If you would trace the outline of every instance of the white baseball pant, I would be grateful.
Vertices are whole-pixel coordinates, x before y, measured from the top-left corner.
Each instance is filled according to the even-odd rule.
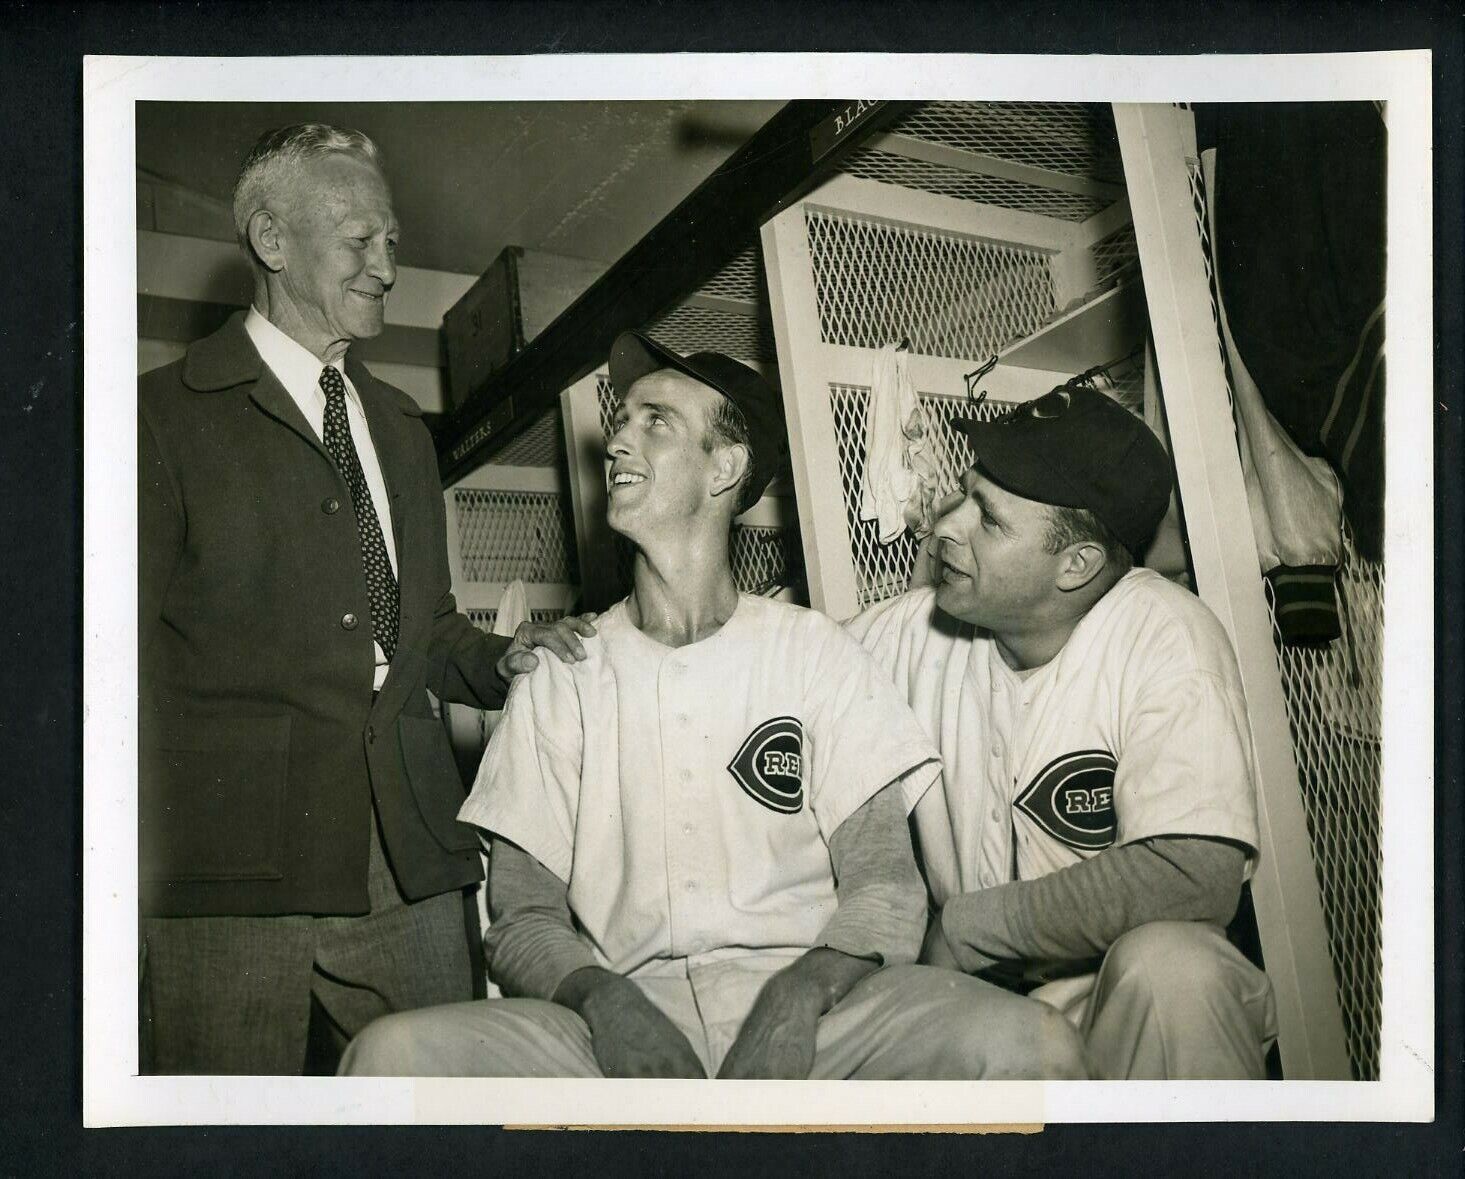
[[[1089,1072],[1096,1079],[1264,1079],[1266,1054],[1277,1033],[1274,998],[1269,980],[1236,949],[1216,926],[1197,922],[1153,922],[1128,931],[1111,946],[1098,973],[1046,983],[1029,995],[1063,1012],[1084,1035]]]
[[[879,969],[860,981],[819,1023],[813,1079],[1080,1079],[1086,1076],[1081,1039],[1073,1026],[1052,1008],[960,973],[924,966],[904,965]],[[567,1007],[536,999],[491,999],[399,1013],[375,1021],[348,1046],[339,1071],[343,1075],[600,1077],[587,1025]],[[770,971],[733,960],[699,968],[697,994],[686,977],[637,977],[645,994],[686,1036],[710,1077],[714,1076]],[[706,1023],[701,1013],[711,1008],[735,1015]]]

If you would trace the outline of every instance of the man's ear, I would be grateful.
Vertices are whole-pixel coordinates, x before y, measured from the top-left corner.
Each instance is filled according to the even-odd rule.
[[[715,464],[711,489],[714,496],[722,495],[739,487],[751,464],[751,452],[746,445],[737,443],[717,446],[714,452]]]
[[[1066,548],[1062,556],[1056,583],[1060,591],[1073,592],[1089,585],[1108,566],[1107,554],[1103,546],[1093,541],[1074,542]]]
[[[285,261],[282,237],[282,229],[278,216],[266,209],[259,209],[252,214],[247,223],[248,238],[252,251],[264,266],[272,272],[279,272],[285,268]]]

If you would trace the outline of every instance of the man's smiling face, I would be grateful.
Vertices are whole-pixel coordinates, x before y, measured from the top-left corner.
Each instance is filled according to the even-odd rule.
[[[710,481],[714,473],[715,456],[708,444],[710,423],[722,394],[691,378],[668,368],[637,379],[617,407],[607,448],[611,461],[608,521],[612,529],[634,539],[646,538],[668,528],[679,528],[711,505]]]
[[[285,264],[279,275],[282,290],[310,337],[349,342],[376,336],[383,330],[385,297],[395,281],[398,227],[385,178],[374,165],[349,155],[336,153],[306,162],[281,217],[281,245]]]

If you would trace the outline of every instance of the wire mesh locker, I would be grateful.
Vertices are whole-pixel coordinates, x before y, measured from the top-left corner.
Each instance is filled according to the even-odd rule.
[[[569,535],[569,515],[562,496],[555,492],[457,487],[453,495],[460,547],[459,557],[465,583],[506,583],[517,580],[535,583],[573,584],[578,580],[575,551]]]
[[[504,592],[513,581],[524,582],[529,620],[543,623],[561,617],[578,602],[580,577],[557,413],[548,413],[501,454],[521,465],[488,464],[445,491],[449,564],[456,604],[475,626],[492,632]],[[488,714],[471,706],[442,702],[439,707],[460,767],[468,776],[476,766],[489,734]]]
[[[1367,1049],[1351,1026],[1372,1021],[1377,1030],[1377,995],[1364,952],[1377,904],[1366,826],[1377,821],[1369,807],[1366,743],[1344,759],[1339,737],[1323,737],[1326,772],[1316,772],[1300,736],[1295,760],[1287,717],[1301,717],[1316,746],[1323,692],[1306,657],[1285,654],[1285,692],[1258,568],[1207,296],[1194,211],[1182,169],[1179,188],[1158,189],[1149,172],[1169,174],[1171,146],[1147,128],[1142,152],[1130,121],[1118,123],[1108,108],[1083,105],[928,103],[848,158],[840,174],[767,223],[763,237],[771,310],[794,452],[794,475],[811,603],[840,619],[905,589],[917,548],[909,534],[880,544],[873,522],[859,518],[866,448],[866,408],[877,350],[901,342],[910,349],[909,370],[936,437],[942,490],[955,485],[965,451],[948,424],[960,414],[990,415],[1096,365],[1109,366],[1107,391],[1129,409],[1141,411],[1144,366],[1133,359],[1152,325],[1199,593],[1221,618],[1238,650],[1253,723],[1262,822],[1261,864],[1252,885],[1266,964],[1278,996],[1283,1067],[1289,1077],[1348,1077],[1350,1045],[1357,1072],[1366,1076]],[[998,358],[981,387],[990,395],[975,409],[964,392],[964,378],[990,356]],[[1333,966],[1354,990],[1345,1046]],[[1124,174],[1146,174],[1143,225]],[[1319,903],[1319,880],[1337,899]],[[1207,383],[1201,371],[1209,363],[1218,379]],[[1346,645],[1326,661],[1347,660]]]
[[[496,611],[502,591],[513,581],[525,582],[530,609],[547,615],[570,607],[578,593],[579,569],[568,493],[557,455],[549,455],[556,465],[532,466],[487,465],[445,491],[451,574],[458,606],[477,621]]]
[[[1271,626],[1307,827],[1353,1075],[1362,1080],[1378,1080],[1382,995],[1382,866],[1380,856],[1381,817],[1383,564],[1360,555],[1345,527],[1342,563],[1334,582],[1342,628],[1340,636],[1321,647],[1285,643],[1271,581],[1260,578]],[[1222,333],[1207,179],[1198,156],[1187,156],[1186,169],[1228,399],[1234,400],[1234,379]]]
[[[1302,793],[1353,1072],[1358,1079],[1378,1080],[1382,1014],[1381,703],[1382,698],[1383,564],[1360,557],[1349,540],[1337,584],[1342,616],[1342,635],[1324,648],[1284,644],[1269,583],[1265,582]]]
[[[950,429],[950,419],[973,410],[963,393],[965,373],[993,355],[999,362],[982,384],[988,398],[978,413],[984,417],[1041,394],[1087,365],[1055,366],[1083,349],[1052,344],[1054,333],[1072,335],[1103,353],[1087,361],[1118,361],[1138,343],[1134,317],[1115,314],[1126,293],[1121,281],[1135,256],[1120,186],[1082,170],[1092,163],[1105,176],[1113,171],[1118,148],[1104,110],[1076,105],[1058,109],[1068,126],[1033,148],[1015,124],[1034,123],[1034,106],[1015,113],[996,104],[926,104],[849,158],[840,174],[768,224],[763,233],[786,404],[800,441],[796,477],[813,602],[838,618],[904,589],[916,549],[910,537],[882,546],[856,507],[864,477],[865,414],[875,353],[898,342],[909,351],[912,376],[935,429],[942,492],[955,487],[964,448]]]

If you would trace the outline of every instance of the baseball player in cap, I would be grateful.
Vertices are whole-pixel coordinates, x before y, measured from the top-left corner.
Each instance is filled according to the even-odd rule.
[[[1190,592],[1133,563],[1165,512],[1172,488],[1169,458],[1144,423],[1092,387],[1070,382],[992,422],[960,422],[976,457],[933,529],[928,585],[874,607],[848,626],[892,675],[943,754],[943,780],[918,803],[914,826],[935,909],[922,959],[999,979],[1063,1011],[1085,1035],[1090,1072],[1098,1078],[1261,1078],[1275,1020],[1268,981],[1223,934],[1254,861],[1258,839],[1249,732],[1235,655],[1216,617]]]
[[[1082,1077],[1082,1040],[1054,1009],[958,971],[915,965],[925,927],[926,895],[911,849],[907,815],[940,772],[933,745],[884,673],[848,634],[823,614],[736,591],[728,558],[732,520],[758,498],[784,459],[786,447],[779,397],[753,370],[715,353],[681,357],[632,332],[616,340],[609,371],[620,397],[610,441],[609,524],[636,545],[632,593],[601,616],[582,663],[547,661],[516,683],[460,818],[492,833],[487,968],[505,997],[380,1019],[349,1046],[341,1071],[356,1074],[883,1078]]]

